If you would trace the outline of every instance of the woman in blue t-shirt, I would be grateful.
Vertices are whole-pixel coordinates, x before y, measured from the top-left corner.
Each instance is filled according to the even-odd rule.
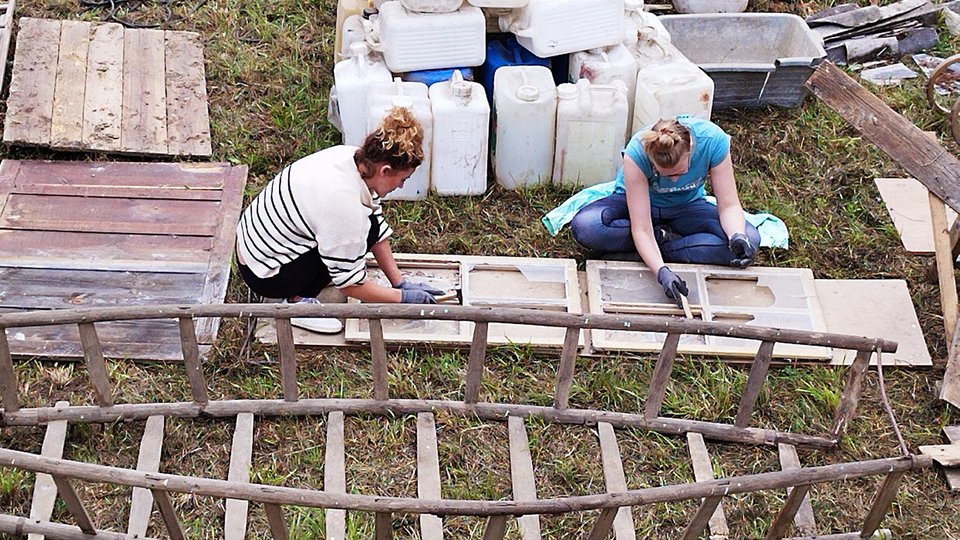
[[[627,252],[638,253],[646,265],[653,271],[668,297],[679,301],[679,294],[688,295],[687,286],[664,262],[728,265],[743,268],[753,263],[760,240],[757,229],[746,222],[737,192],[730,153],[730,137],[718,126],[708,121],[682,116],[674,120],[661,120],[648,129],[633,136],[624,151],[623,165],[618,173],[615,192],[582,208],[573,219],[571,226],[575,240],[589,249],[605,253]],[[716,205],[705,200],[705,183],[709,174]]]

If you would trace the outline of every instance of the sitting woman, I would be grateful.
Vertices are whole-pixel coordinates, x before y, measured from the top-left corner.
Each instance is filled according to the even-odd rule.
[[[728,265],[743,268],[753,263],[760,240],[758,230],[746,222],[737,192],[730,153],[729,136],[719,127],[711,122],[681,115],[677,120],[660,120],[649,130],[638,132],[629,142],[624,152],[623,164],[618,174],[615,193],[584,206],[575,216],[571,224],[573,235],[580,244],[592,250],[608,254],[618,252],[638,253],[642,260],[656,275],[667,296],[679,302],[679,294],[688,295],[687,286],[664,262]],[[705,199],[705,185],[708,174],[717,202],[716,206]]]
[[[380,198],[403,185],[423,160],[423,129],[408,108],[392,109],[374,132],[368,135],[361,147],[337,146],[325,149],[296,161],[278,174],[245,209],[237,226],[237,252],[240,274],[252,291],[266,298],[282,298],[289,302],[315,303],[322,289],[331,283],[346,296],[369,302],[435,303],[434,295],[443,292],[404,279],[395,261],[388,240],[392,230],[383,217]],[[291,324],[318,332],[339,332],[343,325],[336,319],[314,318],[293,318]],[[392,288],[383,286],[367,279],[365,256],[371,251]]]

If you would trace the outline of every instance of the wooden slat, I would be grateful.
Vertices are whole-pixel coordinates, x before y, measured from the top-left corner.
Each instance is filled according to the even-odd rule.
[[[44,145],[49,143],[55,85],[56,69],[59,52],[60,21],[22,17],[19,21],[15,58],[5,118],[4,141],[8,142]]]
[[[593,526],[588,536],[588,540],[604,540],[608,537],[619,509],[617,508],[606,508],[602,509]]]
[[[56,84],[53,99],[50,141],[51,146],[58,148],[82,148],[82,137],[85,87],[89,44],[92,25],[88,22],[64,20],[61,25],[59,56],[56,70]]]
[[[68,478],[60,476],[54,475],[53,479],[61,498],[64,502],[68,510],[80,529],[86,534],[96,535],[96,528]]]
[[[184,155],[207,156],[211,154],[210,130],[202,43],[199,34],[190,32],[166,31],[166,85],[168,152],[172,155]]]
[[[488,322],[477,322],[474,327],[474,331],[470,349],[464,396],[464,401],[469,404],[478,403],[484,369],[484,365],[486,353],[488,330]]]
[[[960,408],[960,325],[955,325],[954,330],[948,350],[947,364],[942,382],[939,398],[959,408]]]
[[[600,422],[597,426],[599,437],[606,491],[610,493],[618,493],[627,491],[627,486],[621,456],[614,429],[610,423]],[[620,507],[613,525],[617,540],[636,540],[636,534],[632,516],[632,511],[630,507]]]
[[[954,336],[958,317],[958,296],[954,265],[955,259],[953,255],[951,237],[951,229],[948,225],[945,204],[934,194],[930,192],[928,196],[931,218],[932,231],[942,311],[944,319],[945,336],[950,339]]]
[[[704,498],[693,518],[681,535],[681,540],[694,540],[700,537],[701,533],[709,524],[722,500],[722,496],[713,496]]]
[[[276,318],[275,324],[280,360],[281,378],[284,397],[284,401],[294,402],[298,401],[297,370],[297,360],[292,329],[290,319],[286,318]]]
[[[687,434],[688,446],[695,478],[697,482],[714,480],[713,467],[703,437],[700,433],[695,433],[691,432]],[[723,508],[722,503],[718,503],[713,513],[709,518],[709,524],[711,535],[721,537],[729,536],[729,530]]]
[[[18,397],[18,392],[19,384],[13,364],[8,340],[5,329],[0,328],[0,391],[2,391],[2,404],[5,412],[15,412],[19,410]]]
[[[180,523],[168,493],[165,491],[154,489],[151,492],[153,498],[156,502],[167,531],[172,540],[185,540],[186,536]]]
[[[220,190],[197,190],[184,187],[141,187],[119,186],[85,185],[78,186],[67,185],[34,184],[36,185],[17,186],[16,193],[21,194],[46,195],[57,195],[79,197],[123,197],[137,199],[171,199],[220,201],[223,194]]]
[[[16,4],[16,0],[9,0],[5,5],[4,13],[0,17],[0,57],[3,61],[0,65],[0,80],[3,80],[6,71],[6,67],[13,27],[13,20]]]
[[[960,467],[955,468],[944,468],[944,472],[949,488],[953,491],[960,491]],[[945,426],[943,429],[944,436],[950,444],[960,445],[960,425],[955,425],[953,426]]]
[[[792,488],[783,507],[774,520],[765,538],[767,540],[777,540],[784,537],[790,529],[793,522],[798,511],[808,494],[810,487],[809,485],[799,485]]]
[[[237,415],[236,426],[233,439],[228,477],[229,481],[249,483],[249,475],[252,455],[254,418],[251,413],[242,413]],[[224,540],[243,540],[246,536],[249,500],[226,499],[226,505],[224,527]]]
[[[393,536],[392,514],[389,512],[376,512],[375,517],[375,540],[391,540]]]
[[[327,414],[327,426],[324,471],[324,491],[336,494],[342,494],[346,492],[345,472],[344,424],[344,414],[338,411]],[[326,508],[325,515],[326,538],[330,540],[344,540],[346,533],[346,510]]]
[[[537,499],[534,472],[527,434],[522,418],[511,416],[508,420],[508,425],[512,488],[515,501],[532,501]],[[520,527],[522,540],[537,540],[541,539],[539,515],[534,514],[518,517]]]
[[[206,384],[200,360],[199,349],[193,317],[179,317],[178,322],[185,369],[191,391],[192,401],[205,406],[209,401]]]
[[[52,515],[57,495],[57,487],[52,476],[38,472],[34,485],[30,511],[30,520],[49,521]],[[65,419],[48,422],[41,449],[41,455],[47,457],[62,458],[68,425]],[[45,536],[38,534],[31,534],[27,536],[27,540],[43,540]],[[58,401],[56,407],[66,407],[70,405],[68,401]]]
[[[817,529],[811,501],[810,501],[809,493],[802,501],[794,519],[794,523],[800,535],[811,536],[815,535]],[[778,448],[779,458],[782,470],[796,470],[802,468],[795,447],[789,444],[779,443]],[[792,488],[788,488],[787,493],[791,492]]]
[[[747,427],[752,413],[768,372],[775,342],[764,340],[761,344],[752,364],[744,390],[734,424],[739,427]]]
[[[11,308],[46,309],[132,305],[174,303],[186,303],[192,293],[199,293],[203,277],[189,274],[158,274],[143,272],[121,272],[109,273],[81,270],[65,270],[53,268],[23,268],[0,266],[0,282],[4,283],[4,295],[0,300],[0,306]],[[156,326],[164,325],[175,330],[177,324],[171,320],[152,323]],[[174,337],[179,345],[179,336]]]
[[[831,433],[835,438],[846,429],[847,425],[855,416],[864,377],[869,365],[872,352],[860,350],[847,370],[847,378],[844,389],[841,395],[840,404],[837,411]]]
[[[440,500],[441,496],[441,483],[435,421],[433,413],[418,413],[417,418],[417,476],[418,498]],[[421,538],[425,540],[443,539],[443,523],[440,517],[428,514],[420,514]]]
[[[569,405],[569,398],[575,370],[575,366],[578,349],[580,334],[580,328],[571,327],[566,329],[560,361],[558,368],[555,396],[554,407],[560,409],[566,409]]]
[[[164,434],[165,417],[160,414],[147,418],[143,436],[140,443],[137,470],[147,472],[158,472],[159,468]],[[143,488],[133,487],[127,534],[134,538],[145,538],[152,513],[154,498],[150,490]]]
[[[270,528],[274,540],[288,540],[289,534],[283,515],[282,507],[280,505],[272,504],[265,504],[264,508]]]
[[[123,152],[163,154],[167,153],[167,115],[165,77],[165,32],[161,30],[127,28],[123,33],[123,84],[121,138],[121,148]]]
[[[227,190],[226,180],[233,171],[245,169],[245,167],[235,167],[227,163],[102,162],[25,160],[21,161],[5,160],[9,163],[18,163],[20,168],[16,175],[17,187],[45,185],[82,187],[91,186],[119,189],[142,188],[177,189],[208,191]]]
[[[944,445],[920,445],[918,449],[920,453],[932,457],[934,461],[944,467],[960,467],[960,445],[950,444]]]
[[[662,403],[665,396],[667,384],[669,381],[681,334],[668,334],[663,344],[651,381],[647,399],[645,405],[645,417],[649,419],[655,418],[659,415]]]
[[[371,351],[372,366],[371,368],[374,385],[374,399],[383,400],[389,399],[388,378],[388,364],[384,338],[381,320],[372,318],[369,322],[369,328]]]
[[[500,515],[498,516],[491,516],[487,521],[482,540],[502,540],[505,536],[507,517]]]
[[[105,407],[113,405],[112,392],[100,341],[94,323],[79,323],[78,328],[89,378],[94,388],[97,402],[101,406]]]
[[[87,58],[87,73],[84,97],[82,140],[83,147],[91,150],[117,151],[121,149],[121,125],[122,113],[124,34],[123,25],[112,23],[93,24]]]
[[[889,508],[891,503],[895,499],[900,482],[905,474],[903,471],[895,471],[886,475],[882,484],[875,496],[874,500],[861,528],[861,536],[868,537],[876,531],[884,515]]]

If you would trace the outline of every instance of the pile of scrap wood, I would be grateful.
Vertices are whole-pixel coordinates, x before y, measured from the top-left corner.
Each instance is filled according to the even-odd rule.
[[[883,7],[872,5],[860,8],[857,4],[845,4],[829,8],[808,17],[807,22],[811,29],[823,38],[829,60],[837,64],[860,62],[885,57],[892,57],[919,52],[935,45],[938,39],[935,27],[939,12],[945,5],[932,3],[926,0],[903,0]]]

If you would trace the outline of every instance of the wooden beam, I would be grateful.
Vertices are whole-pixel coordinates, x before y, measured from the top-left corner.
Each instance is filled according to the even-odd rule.
[[[81,343],[89,377],[94,388],[97,402],[101,407],[108,407],[113,405],[112,394],[109,379],[100,341],[93,323],[80,323],[78,325]]]
[[[957,325],[958,311],[958,296],[954,265],[955,259],[952,253],[952,246],[950,242],[950,232],[948,228],[946,212],[943,202],[936,195],[931,192],[929,198],[935,256],[940,294],[941,308],[944,319],[945,336],[951,341]],[[948,341],[947,346],[952,344]]]
[[[713,496],[704,498],[693,518],[681,535],[681,540],[694,540],[699,538],[702,532],[708,525],[722,500],[722,496]]]
[[[96,534],[96,528],[73,487],[68,477],[53,474],[53,479],[61,498],[64,502],[69,512],[83,532],[89,534]]]
[[[392,540],[393,534],[392,514],[389,512],[375,512],[375,533],[374,540]]]
[[[25,534],[66,540],[90,540],[91,536],[83,531],[78,527],[64,524],[30,520],[22,517],[5,514],[0,514],[0,533],[6,533],[13,537],[20,537]],[[97,530],[95,538],[99,540],[130,540],[129,536],[123,533],[103,530]],[[150,537],[144,537],[136,540],[160,540]]]
[[[137,470],[145,472],[158,472],[160,463],[164,431],[165,418],[161,415],[156,415],[148,418],[144,429],[144,433],[140,443]],[[151,491],[143,488],[135,487],[132,492],[132,496],[127,533],[132,538],[145,537],[150,520],[154,503]]]
[[[237,415],[233,439],[228,476],[228,481],[238,483],[248,483],[252,457],[252,451],[254,431],[254,416],[249,413],[242,413]],[[246,536],[249,500],[227,498],[226,502],[224,528],[224,540],[243,540]]]
[[[276,335],[279,349],[281,376],[284,400],[290,402],[295,402],[299,399],[297,381],[297,360],[291,323],[289,318],[277,318],[275,322]]]
[[[50,475],[41,473],[36,475],[30,509],[30,519],[45,522],[50,520],[55,504],[57,493],[57,487]],[[41,455],[49,457],[62,458],[68,425],[68,421],[62,420],[48,422],[41,449]],[[43,540],[44,536],[39,534],[29,534],[26,540]],[[69,401],[58,401],[56,407],[69,406]]]
[[[180,317],[178,320],[181,345],[186,373],[190,387],[193,400],[197,403],[203,405],[209,402],[205,379],[200,361],[200,356],[194,321],[192,317]]]
[[[533,501],[537,500],[534,471],[528,440],[523,419],[512,416],[508,418],[509,450],[511,468],[512,490],[515,501]],[[530,514],[518,517],[522,540],[539,540],[541,536],[539,514]]]
[[[905,473],[904,471],[892,471],[886,475],[880,488],[877,492],[873,502],[864,522],[861,532],[862,537],[868,537],[876,531],[883,517],[889,508],[891,503],[895,499],[899,485]]]
[[[846,430],[848,424],[855,416],[862,388],[863,379],[868,368],[873,351],[860,350],[847,371],[847,379],[841,395],[840,401],[831,432],[833,436],[837,437]]]
[[[18,397],[18,390],[19,386],[18,381],[14,367],[5,328],[0,328],[0,391],[2,391],[2,404],[5,412],[15,412],[19,410]]]
[[[600,512],[586,540],[605,540],[609,535],[612,529],[613,524],[618,512],[619,508],[603,508]]]
[[[954,444],[948,444],[944,445],[922,445],[918,448],[921,453],[930,456],[943,467],[960,467],[960,445]]]
[[[371,368],[374,385],[374,397],[378,400],[385,400],[389,398],[388,377],[388,362],[381,320],[377,319],[370,319],[369,324],[372,366]]]
[[[799,485],[792,488],[783,507],[774,520],[764,540],[778,540],[784,537],[789,530],[802,503],[807,496],[810,486],[808,485]]]
[[[580,328],[571,327],[566,329],[558,370],[555,394],[554,407],[560,409],[566,409],[569,405],[569,398],[575,370],[575,366],[579,343],[580,333]]]
[[[940,399],[960,408],[960,325],[957,325],[952,336],[951,342],[948,352],[947,364],[939,395]]]
[[[328,414],[326,440],[324,468],[324,483],[323,488],[325,492],[336,495],[346,494],[345,469],[344,423],[344,412],[334,411]],[[344,539],[346,534],[346,511],[341,509],[326,508],[325,515],[326,538],[333,539]]]
[[[602,422],[597,424],[606,490],[609,493],[619,493],[628,491],[619,447],[613,426],[608,423]],[[616,540],[636,540],[635,527],[632,516],[632,510],[628,505],[620,508],[613,524]]]
[[[437,500],[441,499],[441,483],[435,421],[432,413],[418,413],[417,418],[417,475],[418,497],[422,499],[430,499]],[[443,539],[443,524],[441,518],[431,514],[420,514],[421,538],[425,540]]]
[[[799,534],[807,536],[811,536],[816,535],[816,524],[809,493],[802,501],[794,519],[794,523]],[[782,443],[778,445],[778,451],[781,468],[783,471],[800,469],[801,465],[795,447],[791,445]],[[789,495],[793,488],[787,488],[787,494]]]
[[[820,99],[842,117],[866,138],[887,154],[913,176],[952,208],[960,213],[960,162],[953,154],[927,135],[910,121],[894,111],[882,101],[830,62],[824,61],[806,82],[806,86]]]
[[[955,492],[960,490],[960,467],[955,468],[944,468],[944,473],[950,490]],[[960,445],[960,425],[955,425],[953,426],[945,426],[943,430],[944,439],[951,444]]]
[[[274,540],[288,540],[289,537],[289,533],[284,520],[282,508],[280,505],[272,504],[265,504],[264,507],[265,513],[267,517],[269,526]]]
[[[751,415],[767,375],[772,357],[775,342],[764,340],[761,344],[752,364],[744,390],[734,424],[739,427],[746,427],[749,423]]]
[[[688,448],[691,458],[695,481],[700,482],[715,480],[711,460],[702,435],[698,433],[687,433]],[[723,509],[722,502],[718,501],[712,514],[708,516],[708,520],[711,536],[722,537],[728,537],[730,533]],[[698,535],[702,527],[696,530]]]
[[[154,488],[151,492],[153,498],[156,502],[159,511],[171,540],[185,540],[186,536],[180,523],[168,493],[165,491]]]
[[[504,537],[506,529],[507,516],[499,515],[501,516],[490,516],[487,522],[482,540],[502,540]]]
[[[653,373],[645,406],[644,418],[651,419],[658,417],[666,391],[666,386],[669,381],[681,334],[677,333],[670,333],[666,337]]]
[[[476,403],[479,399],[479,394],[483,376],[488,334],[488,322],[477,322],[475,326],[469,354],[468,368],[466,378],[466,382],[464,394],[464,401],[469,404]]]

